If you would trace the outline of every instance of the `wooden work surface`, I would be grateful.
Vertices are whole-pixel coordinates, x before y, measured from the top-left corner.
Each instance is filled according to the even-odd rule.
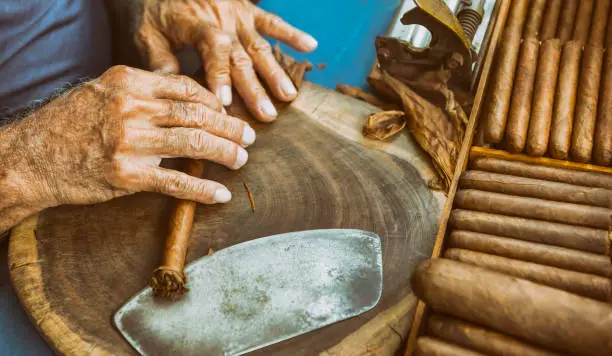
[[[427,181],[435,176],[427,157],[406,133],[388,144],[362,139],[361,127],[366,115],[378,110],[367,104],[306,82],[296,102],[282,112],[277,122],[270,125],[254,124],[258,135],[256,144],[251,147],[249,163],[237,173],[210,163],[205,175],[226,185],[233,192],[233,199],[228,205],[198,206],[187,260],[191,261],[206,254],[210,248],[217,250],[251,239],[293,231],[324,228],[355,228],[377,232],[383,239],[384,290],[382,300],[375,309],[360,316],[267,348],[259,353],[306,355],[315,354],[334,345],[376,315],[406,296],[412,269],[417,262],[431,255],[438,221],[445,198],[442,194],[428,190]],[[111,324],[112,315],[133,295],[146,286],[153,270],[160,260],[172,200],[156,194],[138,194],[93,206],[67,206],[51,209],[27,220],[14,230],[10,242],[9,261],[12,280],[24,308],[47,341],[57,352],[70,354],[135,354]],[[256,212],[252,212],[243,182],[250,186],[256,203]]]

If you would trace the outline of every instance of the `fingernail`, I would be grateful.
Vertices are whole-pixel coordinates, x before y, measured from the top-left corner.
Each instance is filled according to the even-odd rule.
[[[221,101],[224,106],[228,106],[231,105],[232,101],[232,91],[230,86],[229,85],[225,85],[218,89],[217,95],[218,97]]]
[[[234,169],[238,169],[245,165],[248,159],[248,155],[247,151],[242,148],[239,148],[238,151],[236,159],[236,161],[233,167]]]
[[[254,129],[247,125],[246,125],[243,132],[242,139],[242,143],[246,145],[250,145],[255,141],[256,135]]]
[[[216,190],[214,195],[214,199],[216,203],[225,203],[230,201],[232,197],[231,193],[228,189],[224,188],[220,188]]]
[[[296,95],[297,93],[295,86],[294,86],[292,81],[288,78],[284,78],[281,80],[280,87],[282,91],[283,91],[286,96],[292,97]]]
[[[301,42],[303,46],[311,50],[314,50],[318,45],[318,43],[316,39],[309,35],[305,35],[302,39]]]
[[[263,113],[268,116],[276,117],[278,114],[274,106],[270,100],[266,99],[264,99],[260,104],[260,108]]]

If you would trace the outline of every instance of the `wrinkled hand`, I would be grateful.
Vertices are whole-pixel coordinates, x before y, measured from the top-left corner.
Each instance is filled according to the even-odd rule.
[[[231,200],[231,193],[219,183],[190,176],[180,172],[160,167],[161,159],[167,157],[185,157],[210,160],[236,170],[246,163],[248,155],[243,146],[254,143],[255,133],[247,123],[221,113],[222,106],[215,96],[187,77],[174,75],[162,75],[121,66],[110,68],[100,77],[77,88],[44,106],[21,123],[21,137],[14,139],[20,145],[14,149],[25,149],[32,177],[24,180],[29,190],[24,199],[50,206],[65,204],[90,204],[141,191],[150,191],[205,203],[221,203]]]
[[[317,41],[309,35],[292,27],[277,16],[266,12],[246,0],[144,0],[144,12],[141,23],[136,34],[136,43],[148,60],[150,69],[158,72],[179,73],[179,64],[172,51],[189,45],[197,50],[202,58],[208,86],[226,106],[232,103],[232,83],[253,115],[263,121],[271,121],[276,118],[277,112],[258,79],[256,72],[264,80],[275,97],[282,101],[291,101],[296,97],[297,92],[292,82],[274,58],[270,45],[261,35],[269,36],[284,42],[301,51],[308,52],[317,48]]]

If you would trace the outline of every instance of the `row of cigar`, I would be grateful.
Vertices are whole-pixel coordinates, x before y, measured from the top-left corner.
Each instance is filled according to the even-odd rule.
[[[584,163],[591,162],[604,166],[612,166],[612,54],[610,50],[612,39],[612,19],[611,0],[518,0],[513,2],[502,36],[495,68],[493,72],[490,94],[483,116],[482,132],[485,143],[497,145],[513,153],[525,152],[534,157],[548,155],[557,159],[566,159]]]
[[[449,231],[441,258],[426,261],[417,267],[412,282],[414,292],[431,310],[413,350],[415,355],[556,355],[562,354],[591,355],[612,355],[612,268],[610,239],[612,234],[612,174],[574,170],[481,156],[473,160],[460,179],[449,221]]]

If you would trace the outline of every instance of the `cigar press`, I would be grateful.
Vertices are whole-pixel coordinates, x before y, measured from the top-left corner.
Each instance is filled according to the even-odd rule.
[[[178,301],[159,300],[153,297],[151,288],[147,287],[124,305],[114,316],[114,324],[129,343],[142,355],[240,355],[308,332],[363,313],[373,308],[379,301],[382,291],[382,254],[380,237],[374,233],[357,230],[330,229],[294,232],[260,238],[232,246],[201,258],[187,266],[185,270],[189,283],[189,291]]]

